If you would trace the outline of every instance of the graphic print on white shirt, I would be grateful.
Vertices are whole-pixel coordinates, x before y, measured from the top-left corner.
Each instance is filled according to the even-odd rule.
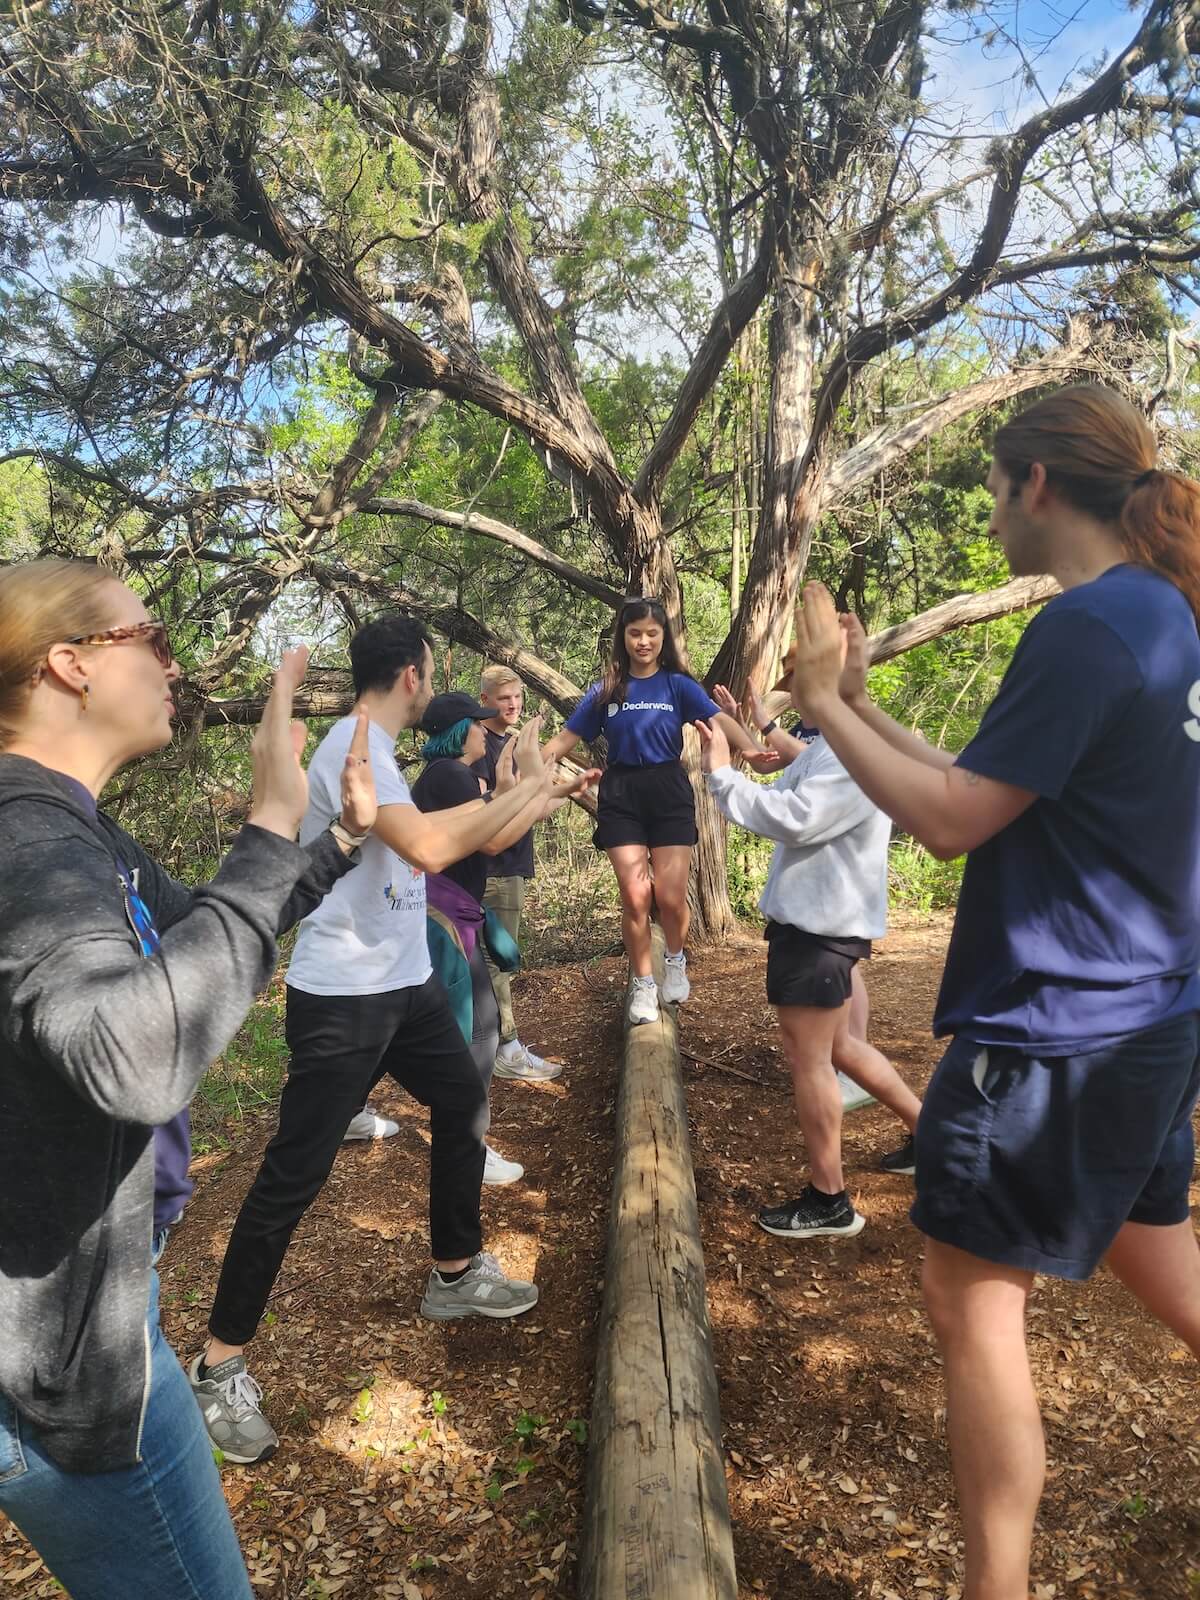
[[[354,995],[380,993],[422,985],[432,973],[426,934],[425,876],[371,834],[360,848],[360,865],[340,879],[314,912],[302,921],[286,980],[290,986],[311,994]],[[309,803],[300,832],[300,843],[312,842],[340,811],[340,777],[357,722],[353,716],[338,721],[319,746],[308,769]],[[381,727],[369,724],[370,760],[380,806],[412,804],[411,794],[395,760],[393,740]]]

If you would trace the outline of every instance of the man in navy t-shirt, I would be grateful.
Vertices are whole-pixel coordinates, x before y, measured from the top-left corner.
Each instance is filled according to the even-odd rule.
[[[1083,1279],[1102,1261],[1200,1357],[1200,1256],[1189,1215],[1200,1025],[1200,484],[1155,466],[1155,437],[1134,407],[1106,389],[1082,387],[1051,394],[999,430],[988,484],[996,502],[992,527],[1015,575],[1053,573],[1063,590],[1029,626],[977,735],[957,759],[924,743],[873,707],[865,695],[866,639],[855,619],[838,619],[827,592],[810,584],[797,623],[796,695],[864,792],[940,858],[968,857],[936,1018],[936,1033],[953,1037],[926,1095],[917,1131],[915,1222],[928,1237],[923,1288],[946,1370],[949,1431],[966,1533],[966,1593],[974,1600],[1025,1600],[1032,1533],[1044,1475],[1044,1444],[1024,1340],[1025,1304],[1035,1272]]]

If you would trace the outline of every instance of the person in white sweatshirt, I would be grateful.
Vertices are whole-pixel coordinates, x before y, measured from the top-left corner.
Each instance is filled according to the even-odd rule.
[[[858,788],[819,733],[796,753],[785,771],[767,787],[733,769],[728,744],[719,726],[699,722],[706,782],[719,808],[730,821],[777,843],[759,907],[767,919],[767,999],[777,1010],[785,1054],[792,1072],[795,1106],[808,1151],[811,1180],[797,1199],[759,1211],[758,1222],[767,1232],[784,1238],[858,1234],[866,1221],[846,1194],[841,1151],[842,1098],[836,1073],[839,1069],[899,1116],[910,1136],[903,1147],[880,1163],[887,1172],[912,1172],[912,1138],[921,1105],[883,1054],[849,1031],[851,974],[857,961],[870,957],[872,941],[886,932],[888,819]]]

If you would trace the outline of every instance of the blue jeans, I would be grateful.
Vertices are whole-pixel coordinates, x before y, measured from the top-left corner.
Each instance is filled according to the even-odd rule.
[[[151,1344],[151,1383],[141,1442],[141,1463],[131,1468],[88,1474],[65,1473],[41,1449],[35,1428],[0,1393],[0,1506],[75,1600],[105,1600],[142,1594],[157,1600],[251,1600],[252,1593],[200,1413],[186,1377],[158,1327],[158,1274],[152,1272],[148,1327]]]

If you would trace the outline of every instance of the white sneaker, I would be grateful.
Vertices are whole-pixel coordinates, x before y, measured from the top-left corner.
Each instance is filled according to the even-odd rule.
[[[855,1083],[843,1073],[839,1071],[837,1077],[841,1093],[843,1112],[849,1112],[876,1103],[875,1097]]]
[[[545,1060],[521,1043],[518,1038],[501,1046],[495,1058],[494,1075],[502,1079],[532,1081],[550,1081],[559,1076],[563,1069],[562,1064]]]
[[[506,1185],[518,1181],[524,1174],[524,1169],[521,1164],[507,1160],[489,1146],[485,1145],[485,1163],[482,1183],[494,1185]]]
[[[633,1024],[652,1023],[659,1020],[659,1005],[657,985],[653,982],[645,984],[634,982],[629,1008],[629,1021]]]
[[[677,957],[667,957],[664,966],[664,979],[661,992],[661,999],[668,1004],[678,1004],[688,1000],[690,993],[690,984],[687,976],[685,956],[681,955]]]
[[[364,1141],[380,1138],[388,1138],[399,1132],[399,1123],[378,1114],[372,1107],[368,1106],[354,1116],[351,1120],[343,1137],[343,1142]]]

